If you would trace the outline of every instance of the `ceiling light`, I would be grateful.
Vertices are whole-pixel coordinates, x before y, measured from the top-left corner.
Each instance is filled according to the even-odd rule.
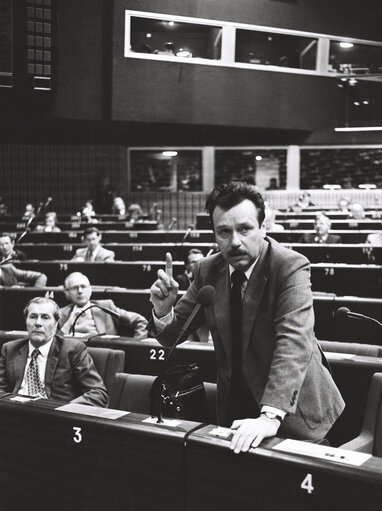
[[[177,151],[173,151],[169,150],[167,151],[163,151],[162,154],[163,156],[172,157],[179,155]]]
[[[382,131],[382,126],[378,126],[366,127],[360,126],[358,127],[338,127],[334,129],[334,131],[339,132],[351,132],[370,131]]]
[[[168,24],[168,26],[172,26],[171,27],[175,25],[176,24],[172,21],[169,21]]]
[[[151,38],[152,36],[152,34],[150,33],[146,33],[146,38]]]
[[[359,101],[355,101],[352,103],[356,106],[360,106],[360,102]]]
[[[258,161],[261,161],[263,157],[260,155],[256,155],[255,159]]]
[[[341,48],[348,49],[353,47],[354,46],[353,43],[349,42],[341,41],[339,44]]]

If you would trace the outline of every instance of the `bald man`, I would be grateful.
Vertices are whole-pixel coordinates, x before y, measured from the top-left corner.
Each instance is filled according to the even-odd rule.
[[[64,290],[66,298],[71,302],[71,304],[59,310],[61,315],[59,325],[61,332],[65,335],[70,333],[74,322],[79,314],[86,308],[94,306],[80,316],[76,323],[75,328],[76,333],[88,334],[90,336],[99,334],[118,335],[118,327],[123,325],[131,328],[131,336],[138,339],[142,339],[147,337],[147,320],[139,314],[121,309],[117,307],[112,300],[95,300],[91,301],[92,289],[91,285],[87,277],[83,274],[79,272],[74,272],[67,277],[64,284]],[[112,311],[120,316],[116,318],[94,305],[98,305]]]

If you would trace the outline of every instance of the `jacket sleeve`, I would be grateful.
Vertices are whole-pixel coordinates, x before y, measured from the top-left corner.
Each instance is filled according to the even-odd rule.
[[[124,324],[130,326],[134,331],[134,338],[139,339],[143,339],[147,338],[147,328],[148,322],[145,317],[137,313],[125,310],[117,307],[111,299],[107,306],[112,310],[116,312],[120,315],[119,319],[117,320],[119,324]]]
[[[21,270],[15,267],[15,273],[17,280],[22,282],[26,282],[36,287],[45,287],[47,283],[47,276],[43,273],[26,270]]]
[[[268,378],[261,401],[261,405],[270,405],[290,413],[295,413],[299,394],[304,381],[308,365],[313,355],[316,341],[313,329],[314,325],[313,300],[311,291],[310,274],[310,264],[304,257],[293,254],[288,258],[284,259],[278,270],[277,279],[277,296],[273,322],[275,331],[274,352]]]
[[[106,407],[108,403],[108,394],[102,379],[97,370],[92,359],[83,343],[79,342],[76,346],[72,361],[72,369],[75,380],[81,392],[80,396],[72,400],[72,402],[76,403],[102,407]]]
[[[104,259],[105,262],[114,262],[115,260],[115,253],[113,251],[109,250],[108,249]]]
[[[6,372],[6,345],[4,344],[1,349],[0,362],[0,395],[4,393],[9,391],[8,386],[9,388],[9,384]]]

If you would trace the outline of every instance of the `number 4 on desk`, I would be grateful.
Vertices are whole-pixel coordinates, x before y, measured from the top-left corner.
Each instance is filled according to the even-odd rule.
[[[301,489],[305,490],[310,494],[313,492],[314,488],[312,484],[312,474],[308,473],[302,482],[300,488],[301,486]]]

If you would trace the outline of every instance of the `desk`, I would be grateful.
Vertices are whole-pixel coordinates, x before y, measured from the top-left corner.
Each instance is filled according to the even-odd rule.
[[[382,459],[371,457],[359,468],[301,455],[280,452],[273,449],[282,440],[275,438],[264,441],[259,448],[253,449],[248,453],[236,455],[230,451],[227,440],[214,438],[209,434],[214,426],[207,426],[194,431],[188,438],[186,448],[186,511],[251,511],[255,510],[274,511],[286,510],[291,511],[358,511],[362,509],[369,511],[377,511],[381,510],[382,492]]]
[[[162,509],[177,511],[183,508],[183,446],[187,434],[199,425],[193,422],[182,422],[176,427],[142,423],[147,416],[135,414],[128,414],[116,420],[54,410],[60,403],[46,400],[24,403],[11,402],[8,398],[1,398],[0,403],[0,493],[2,511],[23,511],[28,509],[43,511],[82,511],[86,510],[103,511],[149,510]]]

